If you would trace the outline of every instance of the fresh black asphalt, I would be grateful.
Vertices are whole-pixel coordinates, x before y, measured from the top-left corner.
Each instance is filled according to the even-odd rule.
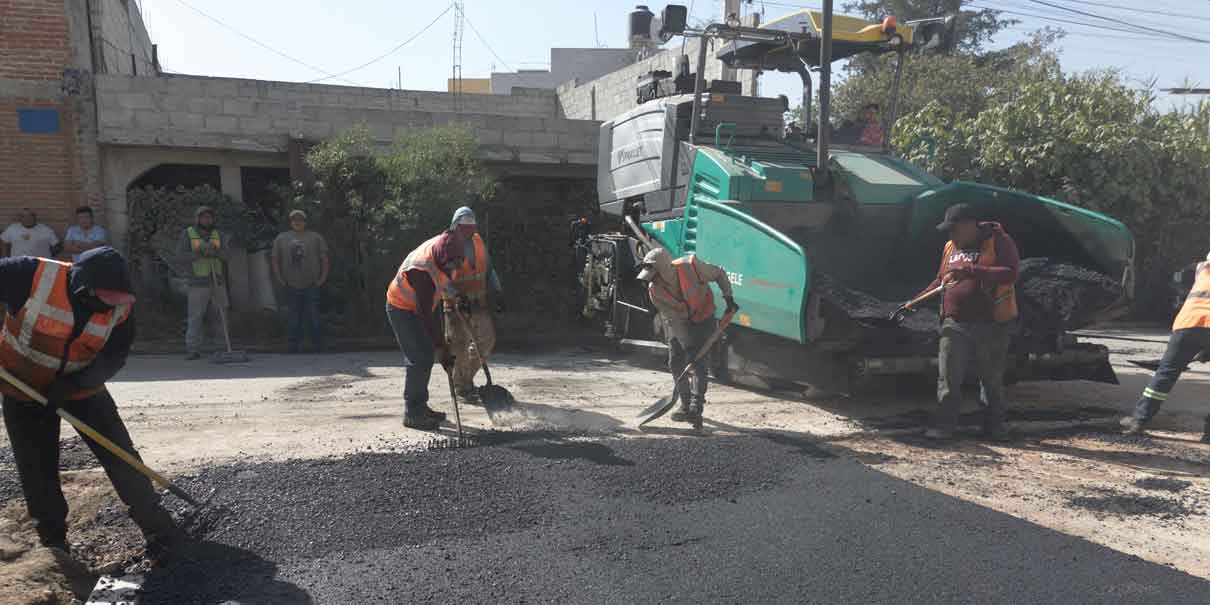
[[[845,450],[793,435],[762,433],[738,437],[631,439],[584,439],[545,434],[504,436],[488,447],[403,454],[362,454],[340,459],[233,465],[211,469],[187,481],[193,490],[217,486],[216,501],[233,511],[171,566],[147,577],[145,603],[657,603],[1207,603],[1210,586],[1206,581],[890,477],[859,462]]]

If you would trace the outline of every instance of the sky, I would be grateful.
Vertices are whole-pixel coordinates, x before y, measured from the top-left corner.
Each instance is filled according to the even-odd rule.
[[[161,65],[166,71],[190,74],[381,87],[420,90],[444,90],[454,62],[454,10],[443,0],[345,0],[138,0],[154,44],[158,44]],[[1069,72],[1116,67],[1138,85],[1154,80],[1159,88],[1193,85],[1210,88],[1210,43],[1175,38],[1153,31],[1118,31],[1105,28],[1134,29],[1109,20],[1116,19],[1140,26],[1210,40],[1210,0],[972,0],[972,6],[1007,10],[1004,16],[1022,20],[995,40],[992,47],[1008,46],[1044,26],[1061,27],[1070,33],[1060,44],[1062,67]],[[487,77],[492,71],[548,68],[550,47],[625,47],[628,14],[637,3],[633,0],[466,0],[461,60],[463,77]],[[804,8],[818,8],[820,3],[810,0],[753,1],[744,10],[765,10],[765,21]],[[801,98],[797,75],[767,74],[762,77],[762,96],[788,95],[792,99]],[[691,23],[720,16],[722,0],[691,0]],[[1161,95],[1156,104],[1164,109],[1194,103],[1198,97]],[[1081,17],[1056,5],[1097,15]],[[648,3],[657,14],[664,4]],[[838,13],[846,1],[836,0]]]

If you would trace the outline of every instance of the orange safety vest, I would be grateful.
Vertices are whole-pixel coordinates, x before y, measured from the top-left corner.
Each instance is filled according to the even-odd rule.
[[[702,280],[696,266],[698,261],[696,255],[688,255],[675,260],[671,263],[676,273],[678,282],[683,298],[670,290],[666,285],[653,280],[649,287],[649,294],[653,301],[667,307],[675,309],[682,317],[686,317],[694,323],[699,323],[715,315],[715,306],[713,293],[708,283]]]
[[[473,304],[485,305],[488,287],[487,282],[489,265],[486,246],[479,234],[475,233],[472,237],[472,243],[474,247],[474,266],[472,266],[469,258],[464,258],[462,263],[454,270],[452,280],[455,288]]]
[[[414,312],[418,310],[417,296],[406,275],[409,270],[420,269],[429,274],[436,286],[438,296],[452,301],[457,295],[452,282],[438,266],[435,259],[435,248],[441,234],[424,242],[408,255],[400,266],[394,279],[388,284],[387,297],[388,303],[397,309]],[[436,296],[434,302],[434,311],[436,306]]]
[[[1173,323],[1173,330],[1210,327],[1210,262],[1204,262],[1197,265],[1195,282]]]
[[[992,299],[993,303],[993,321],[998,322],[1006,322],[1017,318],[1018,314],[1014,284],[987,284],[981,286]],[[994,266],[996,262],[995,236],[987,238],[982,244],[977,264],[983,266]],[[943,269],[947,264],[950,257],[957,250],[957,246],[950,240],[944,248],[942,259]]]
[[[48,259],[38,259],[39,263],[28,299],[20,310],[5,318],[0,345],[0,363],[6,369],[35,390],[42,392],[60,375],[68,375],[89,366],[103,348],[114,328],[128,319],[131,311],[130,305],[120,305],[106,312],[92,314],[80,335],[70,341],[75,323],[74,312],[69,299],[68,281],[70,264]],[[4,382],[0,389],[6,397],[27,400],[29,396]],[[83,399],[104,390],[104,386],[75,392],[69,397],[73,400]]]

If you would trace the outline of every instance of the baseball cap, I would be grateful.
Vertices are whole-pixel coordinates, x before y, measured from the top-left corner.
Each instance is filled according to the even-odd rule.
[[[956,223],[968,220],[979,220],[979,213],[970,204],[960,203],[949,207],[946,211],[944,219],[936,228],[940,231],[947,231]]]

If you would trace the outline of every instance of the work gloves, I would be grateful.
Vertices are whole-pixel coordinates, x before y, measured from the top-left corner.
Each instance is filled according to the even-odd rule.
[[[466,297],[459,297],[456,304],[457,311],[462,315],[467,316],[471,314],[472,310],[471,305],[469,301]]]
[[[733,313],[739,310],[739,306],[735,301],[733,297],[728,296],[724,298],[726,305],[725,313]]]

